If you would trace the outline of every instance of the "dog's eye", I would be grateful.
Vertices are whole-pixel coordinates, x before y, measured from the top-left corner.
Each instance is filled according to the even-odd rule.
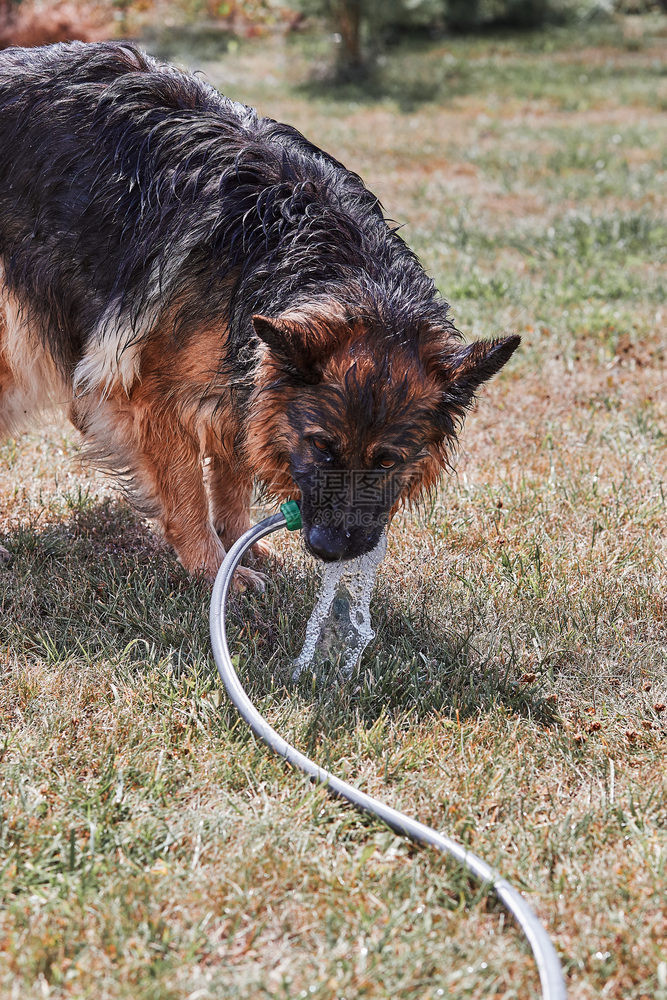
[[[330,454],[331,450],[330,446],[324,439],[317,437],[312,437],[311,439],[312,443],[316,449],[324,454]]]
[[[378,466],[384,469],[391,469],[395,467],[397,463],[395,459],[389,456],[385,456],[378,460]]]

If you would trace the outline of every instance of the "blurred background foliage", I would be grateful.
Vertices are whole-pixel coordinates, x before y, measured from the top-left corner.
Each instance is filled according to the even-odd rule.
[[[269,32],[320,31],[331,38],[333,70],[339,78],[363,76],[371,72],[378,54],[409,37],[436,37],[452,33],[479,32],[500,28],[531,29],[553,24],[631,17],[667,8],[667,0],[0,0],[0,46],[41,44],[70,39],[94,40],[112,37],[144,37],[181,29],[204,45],[220,35],[248,37]]]

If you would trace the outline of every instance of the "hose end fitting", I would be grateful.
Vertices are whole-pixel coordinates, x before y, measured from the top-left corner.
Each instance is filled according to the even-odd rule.
[[[289,500],[280,505],[280,510],[285,518],[287,528],[291,531],[300,529],[302,525],[301,513],[297,501],[293,500]]]

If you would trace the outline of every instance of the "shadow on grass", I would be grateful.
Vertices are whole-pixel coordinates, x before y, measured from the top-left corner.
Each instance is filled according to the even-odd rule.
[[[423,105],[437,101],[441,103],[469,93],[474,89],[473,70],[464,60],[456,60],[446,65],[424,69],[412,63],[403,67],[404,73],[398,72],[399,67],[390,60],[385,63],[371,67],[363,77],[351,78],[341,77],[334,72],[321,71],[296,87],[297,93],[311,100],[331,100],[343,103],[370,105],[388,101],[394,102],[398,109],[405,113],[413,112]]]
[[[209,586],[189,577],[125,504],[106,502],[80,506],[48,524],[19,529],[5,541],[13,556],[12,564],[0,571],[0,642],[5,649],[56,664],[104,661],[110,670],[129,674],[162,667],[167,687],[188,674],[202,693],[217,686],[208,633]],[[266,710],[300,711],[300,738],[311,750],[318,738],[358,724],[371,725],[381,717],[413,719],[456,715],[464,719],[501,704],[506,710],[549,724],[554,716],[538,689],[518,683],[520,667],[509,658],[500,670],[496,648],[482,652],[475,644],[476,623],[472,619],[456,632],[401,603],[401,596],[381,575],[372,607],[377,635],[351,680],[342,684],[334,668],[303,677],[298,686],[290,685],[291,664],[302,643],[308,614],[314,603],[317,579],[305,561],[291,552],[266,570],[272,582],[264,595],[246,594],[233,600],[228,637],[249,694]],[[224,701],[220,713],[230,727],[235,723],[235,711]]]
[[[553,706],[537,686],[524,685],[518,680],[524,670],[510,657],[500,658],[496,647],[482,649],[477,643],[477,628],[474,621],[466,621],[464,626],[451,629],[423,613],[407,612],[401,606],[400,594],[387,590],[386,582],[380,580],[371,607],[376,637],[364,655],[360,666],[347,683],[341,683],[335,668],[324,668],[316,677],[312,673],[301,677],[297,695],[312,702],[312,717],[306,736],[311,750],[322,733],[333,734],[350,725],[351,719],[371,727],[379,718],[417,720],[446,717],[472,718],[501,706],[510,714],[520,715],[548,725],[556,721]]]

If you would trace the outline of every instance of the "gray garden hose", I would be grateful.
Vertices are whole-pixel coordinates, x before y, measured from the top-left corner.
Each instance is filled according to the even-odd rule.
[[[533,910],[516,889],[481,859],[448,837],[369,796],[320,767],[289,744],[267,723],[254,706],[241,685],[231,660],[226,637],[226,600],[234,571],[246,550],[262,538],[284,526],[299,527],[298,506],[291,502],[281,507],[281,512],[267,518],[251,528],[232,546],[222,564],[214,584],[210,608],[210,630],[213,652],[221,679],[233,703],[254,732],[273,750],[326,788],[331,794],[342,797],[360,810],[378,817],[397,833],[419,843],[426,844],[452,856],[464,866],[478,882],[492,890],[516,920],[530,945],[539,971],[543,1000],[567,1000],[566,988],[559,959],[550,939]]]

